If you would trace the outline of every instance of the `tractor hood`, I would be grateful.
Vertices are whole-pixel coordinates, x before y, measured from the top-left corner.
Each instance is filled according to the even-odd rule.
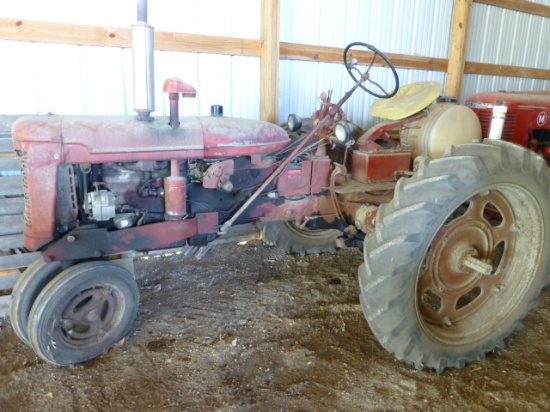
[[[263,154],[275,151],[285,147],[290,141],[287,133],[280,127],[263,121],[224,117],[180,117],[181,126],[176,129],[170,128],[168,117],[157,117],[151,122],[141,122],[127,116],[25,116],[15,122],[12,130],[15,149],[30,153],[30,146],[41,146],[48,145],[51,151],[59,156],[61,163],[96,163],[126,161],[217,158]]]
[[[546,109],[550,108],[550,91],[526,91],[510,92],[503,91],[499,92],[488,92],[475,94],[468,97],[465,104],[473,109],[480,109],[491,108],[496,105],[505,105],[509,107],[526,108],[530,109],[535,106],[539,106]]]

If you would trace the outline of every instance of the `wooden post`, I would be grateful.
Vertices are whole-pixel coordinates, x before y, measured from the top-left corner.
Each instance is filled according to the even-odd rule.
[[[280,0],[263,0],[262,21],[262,39],[261,62],[261,120],[279,124],[279,68],[280,46]]]
[[[472,6],[473,0],[455,0],[454,14],[453,19],[449,59],[447,71],[446,90],[446,95],[455,97],[459,100],[461,96],[465,62]]]

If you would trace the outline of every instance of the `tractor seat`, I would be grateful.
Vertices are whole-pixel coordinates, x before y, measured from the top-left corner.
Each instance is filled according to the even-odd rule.
[[[386,99],[379,99],[371,106],[370,113],[373,116],[390,120],[400,120],[419,112],[431,104],[440,96],[444,86],[438,82],[427,81],[409,84],[400,88],[394,97]]]

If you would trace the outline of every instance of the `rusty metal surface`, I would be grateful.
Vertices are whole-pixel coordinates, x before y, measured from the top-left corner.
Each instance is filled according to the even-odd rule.
[[[303,161],[298,165],[291,164],[280,174],[276,185],[278,193],[282,196],[295,196],[311,194],[320,194],[329,184],[329,179],[331,167],[331,160],[327,157],[315,157],[312,159]]]
[[[19,159],[23,172],[20,189],[25,190],[25,203],[24,232],[26,236],[26,246],[31,250],[36,250],[51,240],[54,235],[57,189],[57,180],[61,155],[59,142],[51,144],[28,145],[27,152],[19,151]]]
[[[182,219],[182,217],[186,215],[186,185],[187,181],[185,177],[179,176],[170,176],[165,178],[164,179],[165,213],[166,220]]]
[[[216,233],[217,229],[217,213],[207,213],[198,215],[193,219],[167,221],[138,227],[134,227],[122,230],[109,232],[103,228],[85,228],[73,230],[47,247],[43,253],[44,258],[50,261],[55,261],[76,259],[95,258],[137,250],[144,250],[168,248],[181,246],[186,239],[197,234]]]
[[[200,118],[204,134],[204,146],[205,158],[212,158],[236,156],[251,155],[272,152],[286,147],[290,142],[288,135],[283,129],[273,124],[261,121],[223,117],[206,117]]]
[[[370,151],[381,150],[385,149],[376,141],[381,140],[393,147],[397,146],[398,142],[391,139],[390,132],[399,128],[404,125],[409,124],[426,116],[422,113],[416,116],[397,121],[385,122],[380,123],[368,129],[357,141],[357,146],[362,150],[368,150]]]
[[[512,141],[526,147],[529,146],[530,131],[539,129],[544,130],[550,128],[550,91],[532,91],[530,92],[505,92],[481,93],[470,96],[466,101],[466,105],[470,107],[477,114],[480,119],[482,130],[482,137],[485,138],[488,136],[491,123],[493,106],[503,104],[508,107],[502,136],[502,139]]]
[[[275,201],[268,198],[263,198],[257,199],[243,215],[244,217],[255,220],[261,218],[272,218],[301,221],[312,216],[319,216],[329,222],[336,220],[337,213],[328,193],[321,195],[313,195],[305,196],[300,199],[290,199],[282,198]]]
[[[171,129],[168,118],[157,118],[152,122],[138,122],[133,117],[119,116],[37,116],[20,118],[13,125],[14,148],[19,149],[30,144],[42,144],[53,143],[62,145],[63,161],[69,163],[96,163],[122,161],[183,159],[190,158],[210,158],[267,153],[284,148],[290,141],[286,132],[281,128],[272,124],[255,120],[218,117],[180,117],[181,126],[177,129]]]
[[[353,154],[352,163],[352,178],[363,183],[392,181],[396,181],[400,172],[409,171],[410,169],[411,155],[409,151],[403,150],[388,151],[366,152],[356,150]]]
[[[311,194],[312,160],[306,160],[297,165],[290,164],[286,169],[284,169],[278,178],[276,185],[278,193],[282,196],[293,196]]]
[[[23,186],[27,193],[25,204],[25,231],[27,247],[35,251],[54,238],[55,212],[57,189],[56,185],[59,168],[62,163],[95,163],[149,160],[162,160],[252,155],[265,153],[284,148],[291,140],[282,128],[265,122],[243,119],[208,117],[191,117],[181,118],[181,126],[177,129],[171,129],[166,118],[158,118],[151,122],[138,122],[133,117],[111,116],[32,116],[19,118],[13,125],[14,148],[19,151],[19,160],[24,171]]]
[[[227,159],[216,163],[210,166],[206,171],[203,177],[203,187],[211,189],[217,189],[230,182],[230,178],[233,174],[235,170],[234,161],[233,159]]]

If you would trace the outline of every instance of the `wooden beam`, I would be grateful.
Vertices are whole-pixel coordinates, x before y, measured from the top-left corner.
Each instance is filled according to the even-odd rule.
[[[343,48],[339,48],[318,46],[288,43],[280,42],[280,59],[313,61],[339,63],[343,63]],[[447,71],[447,59],[439,59],[426,57],[386,53],[386,55],[396,67],[402,68],[437,71]],[[374,53],[366,52],[354,52],[352,57],[356,58],[360,61],[370,61]]]
[[[0,19],[0,39],[24,41],[112,47],[131,48],[131,29],[125,29],[33,21],[27,21],[11,19]],[[260,40],[234,38],[214,36],[155,31],[155,49],[160,50],[195,52],[259,57],[261,53],[261,44]]]
[[[449,60],[447,71],[446,89],[445,92],[447,96],[452,96],[460,99],[464,74],[465,61],[470,23],[472,6],[472,0],[455,0],[451,37]]]
[[[0,18],[0,39],[23,41],[129,48],[131,44],[130,30],[126,29],[43,22]],[[155,32],[155,49],[162,50],[260,57],[268,50],[267,45],[272,43],[260,40],[165,32]],[[279,47],[279,58],[283,59],[343,63],[343,49],[328,47],[278,42],[278,32],[276,36]],[[469,74],[531,78],[550,80],[550,70],[469,62],[465,62],[463,72]],[[397,68],[437,71],[450,71],[450,60],[398,54],[387,54]],[[528,12],[526,7],[540,15],[550,7],[520,0],[473,0],[480,3],[493,4],[504,7],[509,6],[515,10],[524,6],[520,11]],[[372,57],[370,53],[365,52],[355,55],[360,60]],[[278,110],[274,102],[266,100],[263,106]],[[278,78],[278,73],[269,75],[272,81]],[[271,64],[271,69],[279,69],[279,64]],[[265,0],[271,2],[280,2],[280,0]],[[272,119],[277,118],[273,114],[269,114]],[[277,53],[272,49],[272,57]],[[280,20],[279,12],[276,18]]]
[[[162,50],[220,54],[225,55],[234,55],[256,57],[261,56],[262,47],[261,40],[235,38],[216,36],[176,33],[155,31],[155,49]]]
[[[525,68],[527,67],[501,65],[470,62],[466,62],[464,72],[467,74],[476,74],[494,76],[512,77],[536,79],[550,80],[550,70],[545,69]]]
[[[280,47],[280,0],[263,0],[262,17],[262,41],[261,64],[261,119],[273,123],[279,123],[279,69]]]
[[[535,3],[531,1],[523,0],[473,0],[478,3],[494,6],[508,9],[521,12],[535,15],[545,17],[550,17],[550,6]]]
[[[46,22],[11,19],[0,19],[0,38],[7,40],[32,41],[39,42],[83,45],[100,46],[125,47],[131,47],[131,31],[128,29],[122,29],[103,27]]]

